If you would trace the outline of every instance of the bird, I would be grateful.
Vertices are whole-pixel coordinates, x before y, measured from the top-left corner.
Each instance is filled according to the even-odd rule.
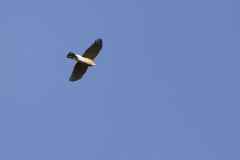
[[[94,66],[96,65],[93,60],[99,53],[103,46],[102,39],[97,39],[84,53],[82,56],[74,53],[73,52],[69,52],[66,57],[77,61],[77,63],[75,65],[71,75],[69,78],[69,81],[72,82],[76,81],[82,78],[83,76],[86,72],[88,68],[89,67]]]

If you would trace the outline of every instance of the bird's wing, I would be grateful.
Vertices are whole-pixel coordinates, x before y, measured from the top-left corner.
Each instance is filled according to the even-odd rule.
[[[102,47],[102,39],[97,39],[85,52],[82,56],[93,60],[98,54],[100,51]]]
[[[74,67],[73,72],[72,70],[72,74],[69,78],[69,81],[73,82],[78,80],[84,75],[87,70],[88,66],[84,64],[80,63],[82,62],[77,62],[75,66]]]

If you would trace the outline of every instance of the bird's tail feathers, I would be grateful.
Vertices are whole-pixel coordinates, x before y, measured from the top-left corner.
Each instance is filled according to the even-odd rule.
[[[76,59],[76,55],[72,52],[69,52],[67,56],[67,58],[74,59]]]

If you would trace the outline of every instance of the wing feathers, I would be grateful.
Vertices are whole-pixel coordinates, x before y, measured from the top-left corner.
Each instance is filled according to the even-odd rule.
[[[82,76],[86,73],[88,66],[79,62],[78,61],[74,67],[73,72],[72,70],[72,75],[70,76],[69,81],[73,82],[79,80],[81,77],[82,79]]]
[[[102,39],[97,39],[85,52],[83,55],[83,57],[85,57],[93,60],[98,54],[102,48]]]

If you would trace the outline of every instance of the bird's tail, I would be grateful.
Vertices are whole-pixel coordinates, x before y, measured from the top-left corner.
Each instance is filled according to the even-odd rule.
[[[67,58],[74,59],[76,59],[76,55],[72,52],[69,52],[67,56]]]

